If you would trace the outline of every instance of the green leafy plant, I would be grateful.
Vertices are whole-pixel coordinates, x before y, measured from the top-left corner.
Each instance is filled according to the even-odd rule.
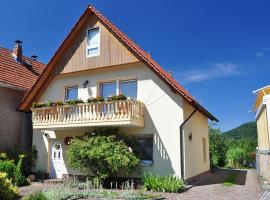
[[[125,95],[121,94],[117,95],[114,95],[110,97],[107,98],[107,101],[115,101],[122,100],[126,100],[127,98]]]
[[[239,168],[243,168],[248,165],[249,160],[249,156],[246,151],[245,149],[241,148],[233,148],[229,149],[226,155],[227,167]]]
[[[174,192],[174,193],[183,191],[185,187],[184,182],[183,180],[177,177],[172,175],[164,176],[148,174],[145,174],[143,178],[143,186],[145,190],[148,190],[156,192]]]
[[[32,106],[32,108],[38,108],[47,107],[48,106],[47,103],[33,103]]]
[[[76,99],[74,100],[68,100],[64,103],[67,105],[76,105],[80,103],[84,103],[84,101],[80,99]]]
[[[17,199],[18,195],[18,191],[17,187],[13,185],[10,179],[9,180],[6,173],[4,173],[0,172],[0,199],[6,200],[10,200]]]
[[[42,191],[38,191],[40,192],[33,193],[23,198],[22,200],[49,200],[44,194]]]
[[[0,172],[3,172],[7,174],[7,178],[9,179],[13,179],[14,178],[14,174],[16,166],[14,163],[14,160],[0,160]]]
[[[14,181],[17,186],[19,186],[28,185],[29,183],[26,178],[22,173],[22,169],[23,159],[25,158],[25,154],[24,156],[23,154],[19,156],[19,160],[16,165],[14,173]]]
[[[67,154],[68,159],[70,163],[72,168],[83,170],[87,172],[89,176],[93,176],[101,180],[102,180],[109,176],[114,174],[120,170],[125,169],[128,173],[135,168],[139,163],[139,159],[130,151],[128,146],[121,140],[117,140],[117,137],[115,135],[105,136],[98,136],[87,136],[81,139],[74,139],[68,147]]]
[[[64,102],[62,101],[55,101],[57,102],[53,102],[52,105],[53,106],[60,106],[64,105]]]
[[[105,101],[105,100],[102,96],[98,96],[95,98],[92,97],[87,100],[88,103],[101,102]]]
[[[210,160],[211,161],[210,163],[212,167],[217,166],[224,166],[225,164],[225,160],[227,149],[228,149],[226,141],[222,136],[222,134],[220,130],[219,129],[215,129],[210,126],[209,127],[209,142]]]

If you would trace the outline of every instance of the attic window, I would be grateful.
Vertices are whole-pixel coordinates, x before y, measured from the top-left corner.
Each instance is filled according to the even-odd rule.
[[[92,29],[88,29],[87,34],[87,42],[86,55],[87,57],[91,57],[98,56],[100,52],[100,32],[99,28],[90,28]]]

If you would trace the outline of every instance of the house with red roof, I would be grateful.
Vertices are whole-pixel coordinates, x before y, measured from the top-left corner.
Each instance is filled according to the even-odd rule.
[[[129,135],[139,143],[141,166],[144,172],[150,172],[162,175],[174,174],[185,179],[188,179],[208,171],[210,167],[208,128],[208,120],[219,121],[215,117],[196,101],[194,97],[186,90],[147,53],[131,40],[102,14],[92,6],[88,6],[85,11],[64,40],[36,81],[31,82],[35,85],[27,89],[18,109],[22,112],[32,112],[33,134],[32,144],[38,149],[38,159],[34,171],[46,171],[51,178],[62,178],[69,175],[82,175],[83,172],[72,169],[66,160],[65,152],[72,138],[81,137],[85,135],[95,135],[97,129],[116,128],[119,132]],[[134,178],[141,175],[133,174]]]
[[[5,48],[0,47],[0,113],[1,111],[0,120],[0,151],[15,147],[19,149],[26,150],[31,146],[32,139],[32,134],[31,113],[23,112],[19,111],[18,108],[24,96],[30,89],[34,84],[36,80],[42,72],[45,67],[44,64],[35,60],[35,56],[32,58],[30,58],[23,56],[23,51],[21,41],[17,41],[13,51]]]

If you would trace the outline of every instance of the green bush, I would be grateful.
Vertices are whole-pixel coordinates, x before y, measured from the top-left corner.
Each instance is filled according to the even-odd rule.
[[[30,150],[22,152],[18,147],[14,146],[13,148],[8,148],[4,154],[8,155],[7,156],[6,160],[14,160],[15,165],[19,160],[20,159],[20,155],[25,155],[25,157],[22,162],[22,173],[26,176],[28,176],[30,174],[31,168],[35,166],[35,162],[36,162],[38,156],[37,151],[35,146],[33,146]]]
[[[14,182],[17,186],[21,186],[28,185],[29,183],[25,176],[23,175],[22,170],[22,166],[23,160],[25,157],[25,155],[20,155],[19,158],[19,160],[16,165],[14,173]]]
[[[243,168],[248,165],[250,159],[248,154],[245,149],[241,148],[232,148],[230,149],[229,149],[226,155],[227,167],[239,168]]]
[[[143,178],[143,186],[145,190],[149,190],[155,192],[175,192],[173,193],[181,192],[184,190],[185,186],[184,181],[181,179],[177,177],[172,175],[166,176],[155,175],[149,174],[145,174]]]
[[[22,200],[49,200],[44,194],[42,191],[38,191],[40,192],[33,193],[23,198]]]
[[[25,156],[20,154],[19,159],[15,165],[14,160],[8,160],[6,157],[6,160],[0,160],[0,172],[6,173],[7,174],[7,178],[11,180],[14,185],[19,186],[28,185],[29,183],[23,174],[22,169],[23,159]]]
[[[7,200],[12,200],[17,198],[18,196],[18,191],[17,187],[12,184],[11,180],[9,180],[6,173],[1,173],[0,171],[0,199]]]
[[[120,170],[124,169],[128,172],[135,168],[139,164],[139,160],[129,149],[125,142],[121,140],[117,140],[117,137],[115,135],[105,136],[100,136],[87,136],[81,139],[74,139],[68,147],[67,152],[67,157],[70,163],[71,167],[76,169],[83,170],[87,172],[89,176],[91,175],[98,179],[102,180],[103,179],[118,172]]]
[[[17,165],[15,165],[13,160],[0,160],[0,173],[2,172],[7,174],[7,178],[9,179],[13,179],[14,178],[14,174],[16,166]]]

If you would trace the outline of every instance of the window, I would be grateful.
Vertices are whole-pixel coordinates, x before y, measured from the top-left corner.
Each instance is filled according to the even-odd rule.
[[[134,99],[138,98],[137,97],[137,82],[136,80],[133,80],[129,81],[121,81],[120,84],[120,93],[126,95],[124,96],[130,97]]]
[[[101,95],[102,97],[107,98],[111,96],[116,95],[116,82],[112,82],[108,83],[103,83],[100,85],[101,89]]]
[[[89,29],[87,32],[87,52],[86,52],[88,57],[98,56],[100,52],[100,33],[99,28],[92,28],[94,29]]]
[[[138,146],[135,150],[135,152],[138,156],[141,161],[142,164],[148,164],[146,165],[153,164],[153,136],[149,137],[145,136],[143,137],[136,137],[136,140],[138,144]]]
[[[65,91],[65,100],[73,100],[78,99],[78,87],[68,87],[70,88],[66,88]]]
[[[121,81],[115,81],[111,82],[103,83],[100,84],[100,94],[102,97],[107,98],[113,95],[123,94],[128,97],[135,99],[137,98],[137,80],[125,80]]]
[[[205,163],[207,158],[206,153],[206,139],[204,138],[202,138],[203,152],[203,160]]]

